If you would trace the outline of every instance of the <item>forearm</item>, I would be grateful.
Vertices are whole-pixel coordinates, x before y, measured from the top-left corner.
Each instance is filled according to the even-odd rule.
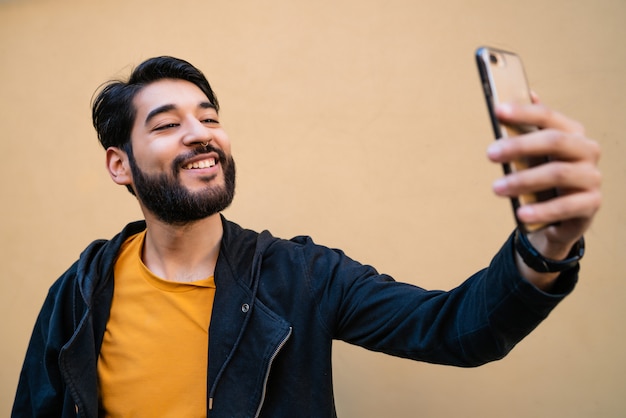
[[[508,353],[510,349],[535,328],[574,287],[577,277],[577,268],[563,274],[556,280],[553,292],[546,292],[532,284],[521,275],[516,265],[512,235],[493,259],[489,267],[475,274],[458,287],[448,292],[438,291],[428,291],[403,284],[380,279],[375,276],[356,281],[349,280],[341,292],[324,292],[319,295],[342,294],[339,305],[333,304],[328,308],[322,308],[321,312],[333,312],[338,323],[328,327],[338,331],[334,337],[377,351],[423,361],[469,367],[499,359]],[[326,301],[322,297],[322,305],[326,307]],[[344,280],[332,280],[338,284]]]

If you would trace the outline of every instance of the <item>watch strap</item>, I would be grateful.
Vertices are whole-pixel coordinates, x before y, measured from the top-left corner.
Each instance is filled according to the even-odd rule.
[[[575,267],[583,256],[585,251],[585,242],[583,237],[574,245],[567,257],[563,260],[553,260],[545,257],[532,246],[526,235],[518,229],[515,234],[514,241],[515,248],[521,257],[525,264],[535,271],[542,273],[559,272],[567,270]]]

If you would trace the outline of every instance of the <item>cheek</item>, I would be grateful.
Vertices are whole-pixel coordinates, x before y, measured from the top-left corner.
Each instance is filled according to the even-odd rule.
[[[145,171],[149,172],[153,169],[158,169],[169,168],[172,159],[176,157],[176,151],[175,147],[172,147],[171,141],[154,140],[148,143],[137,144],[133,143],[133,151],[138,167]]]
[[[177,147],[177,143],[171,139],[162,138],[152,141],[148,144],[146,148],[149,154],[157,157],[161,156],[164,157],[174,155],[176,155]]]
[[[216,142],[217,142],[219,146],[227,155],[231,155],[231,145],[230,140],[228,136],[225,131],[214,132],[214,138]]]

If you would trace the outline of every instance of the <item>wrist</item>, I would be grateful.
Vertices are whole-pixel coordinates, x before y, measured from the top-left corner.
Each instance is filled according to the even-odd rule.
[[[570,248],[561,249],[554,251],[544,251],[545,255],[533,246],[526,235],[518,229],[515,233],[514,241],[515,249],[522,260],[524,264],[536,272],[543,273],[552,273],[564,271],[573,268],[577,266],[579,261],[584,255],[585,248],[583,236]],[[564,258],[562,254],[566,254]]]

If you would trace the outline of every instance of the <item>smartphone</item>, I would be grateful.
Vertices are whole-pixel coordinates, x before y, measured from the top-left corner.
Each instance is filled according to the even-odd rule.
[[[513,137],[536,130],[536,126],[502,124],[495,115],[495,107],[500,103],[530,104],[532,101],[529,87],[521,58],[515,53],[489,47],[479,47],[476,52],[476,60],[494,134],[496,139]],[[513,210],[518,227],[524,232],[533,232],[549,225],[540,223],[534,224],[526,224],[520,221],[516,214],[517,208],[525,204],[548,200],[557,195],[557,189],[550,189],[531,194],[526,194],[511,198]],[[507,174],[542,164],[548,161],[548,157],[531,157],[518,160],[503,164],[503,171]]]

